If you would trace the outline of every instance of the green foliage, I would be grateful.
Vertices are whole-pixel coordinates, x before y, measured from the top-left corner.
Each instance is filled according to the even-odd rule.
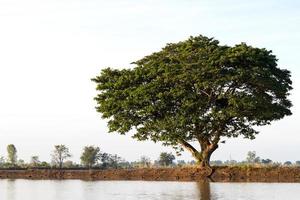
[[[155,142],[160,141],[165,145],[170,145],[179,150],[183,147],[192,152],[196,159],[200,161],[209,159],[212,152],[217,148],[221,137],[236,137],[240,135],[253,140],[258,132],[254,127],[270,124],[273,120],[277,120],[291,114],[290,108],[292,104],[287,98],[291,89],[290,71],[277,67],[277,58],[270,51],[263,48],[256,48],[242,43],[232,47],[220,45],[218,41],[212,38],[208,38],[200,35],[178,43],[168,44],[160,51],[145,57],[133,63],[135,67],[131,69],[124,69],[120,70],[108,68],[102,70],[101,74],[92,80],[97,84],[96,88],[99,92],[95,99],[98,105],[96,108],[108,122],[109,131],[124,134],[132,129],[136,130],[133,137],[139,140],[145,140],[150,139]],[[190,144],[194,141],[198,141],[201,145],[200,152]]]
[[[172,165],[174,160],[175,160],[175,156],[172,153],[162,152],[159,157],[158,163],[160,164],[158,165],[164,166],[168,166]]]
[[[52,157],[52,161],[54,165],[60,167],[58,168],[62,168],[64,162],[67,158],[71,157],[71,153],[70,155],[69,150],[65,145],[60,144],[62,145],[55,145],[54,148],[53,154],[51,155]]]
[[[0,166],[3,166],[5,163],[5,159],[2,155],[0,158]]]
[[[124,168],[122,167],[127,168],[125,167],[129,165],[129,163],[124,161],[122,158],[115,154],[114,155],[110,154],[103,152],[105,153],[101,153],[101,160],[100,158],[102,165],[101,163],[101,167],[105,169],[110,168]]]
[[[17,162],[15,167],[22,168],[26,168],[27,166],[27,165],[23,159],[19,159]]]
[[[30,166],[33,167],[38,167],[41,163],[38,156],[32,156],[30,162]]]
[[[7,147],[7,152],[8,156],[7,154],[8,158],[7,156],[8,162],[9,164],[13,165],[13,166],[17,164],[17,151],[16,147],[12,144],[9,144]]]
[[[45,168],[49,168],[52,166],[50,164],[45,161],[42,161],[38,166],[38,167]]]
[[[81,159],[81,163],[85,166],[90,168],[94,166],[97,162],[98,161],[99,161],[101,157],[100,148],[98,147],[90,146],[86,146],[85,148],[84,146],[83,152],[80,158]]]

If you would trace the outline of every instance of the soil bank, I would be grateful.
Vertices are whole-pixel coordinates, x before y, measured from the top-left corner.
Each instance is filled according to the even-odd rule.
[[[88,169],[16,169],[0,169],[0,179],[27,179],[52,180],[71,179],[94,180],[136,180],[159,181],[199,181],[207,178],[205,170],[194,167],[187,168],[147,168],[125,169],[109,169],[105,170],[95,169],[88,170]],[[300,167],[214,167],[212,175],[208,178],[212,181],[221,182],[300,182]]]

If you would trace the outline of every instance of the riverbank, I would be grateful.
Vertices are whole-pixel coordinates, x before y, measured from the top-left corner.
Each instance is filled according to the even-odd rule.
[[[55,169],[0,169],[0,179],[38,179],[42,180],[51,179],[71,179],[94,180],[136,180],[159,181],[197,181],[205,179],[207,172],[199,168],[193,167],[188,168],[148,168],[126,169],[110,169],[104,170],[94,169],[90,170],[86,169],[62,169],[64,170]],[[300,182],[300,167],[214,167],[213,172],[210,178],[212,181],[221,182]]]

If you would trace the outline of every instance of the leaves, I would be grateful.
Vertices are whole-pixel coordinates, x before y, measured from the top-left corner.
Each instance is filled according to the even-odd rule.
[[[101,154],[100,149],[99,147],[89,146],[85,146],[82,153],[81,158],[80,156],[81,163],[85,166],[90,168],[94,166],[101,158]]]
[[[160,51],[147,56],[133,63],[135,68],[119,70],[108,68],[102,70],[101,74],[92,80],[96,83],[98,94],[95,98],[97,102],[97,111],[101,113],[103,118],[108,119],[109,131],[124,134],[135,128],[135,133],[133,137],[139,140],[146,140],[161,141],[167,145],[177,146],[180,139],[189,142],[196,140],[200,141],[204,138],[210,142],[219,141],[219,137],[236,137],[241,135],[252,140],[258,132],[253,127],[269,124],[274,120],[278,120],[292,113],[290,109],[292,105],[288,97],[291,88],[290,71],[277,68],[277,59],[271,52],[263,48],[256,48],[242,43],[232,47],[220,45],[218,41],[212,38],[201,36],[191,37],[185,41],[173,44],[168,44]]]
[[[52,160],[53,164],[54,164],[60,168],[62,168],[63,164],[65,160],[66,159],[71,157],[71,155],[69,151],[69,148],[62,144],[60,145],[55,145],[54,148],[53,154],[50,156],[52,156]]]

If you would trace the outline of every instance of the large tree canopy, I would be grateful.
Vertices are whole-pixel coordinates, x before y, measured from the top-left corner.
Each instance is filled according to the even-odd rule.
[[[200,35],[178,43],[167,44],[163,49],[133,63],[135,68],[121,70],[108,68],[102,70],[101,74],[92,80],[96,82],[99,93],[95,98],[97,102],[97,111],[102,113],[102,117],[108,119],[109,131],[124,134],[133,129],[135,130],[133,137],[139,140],[147,140],[160,141],[179,149],[184,148],[190,151],[202,166],[209,166],[209,160],[213,151],[218,148],[218,143],[222,137],[236,137],[240,135],[253,140],[258,132],[254,128],[258,126],[262,126],[291,114],[290,108],[292,104],[287,98],[291,89],[290,71],[277,68],[277,60],[271,51],[261,48],[256,48],[242,43],[232,47],[220,45],[217,40]],[[200,148],[192,146],[195,141],[199,142]]]

